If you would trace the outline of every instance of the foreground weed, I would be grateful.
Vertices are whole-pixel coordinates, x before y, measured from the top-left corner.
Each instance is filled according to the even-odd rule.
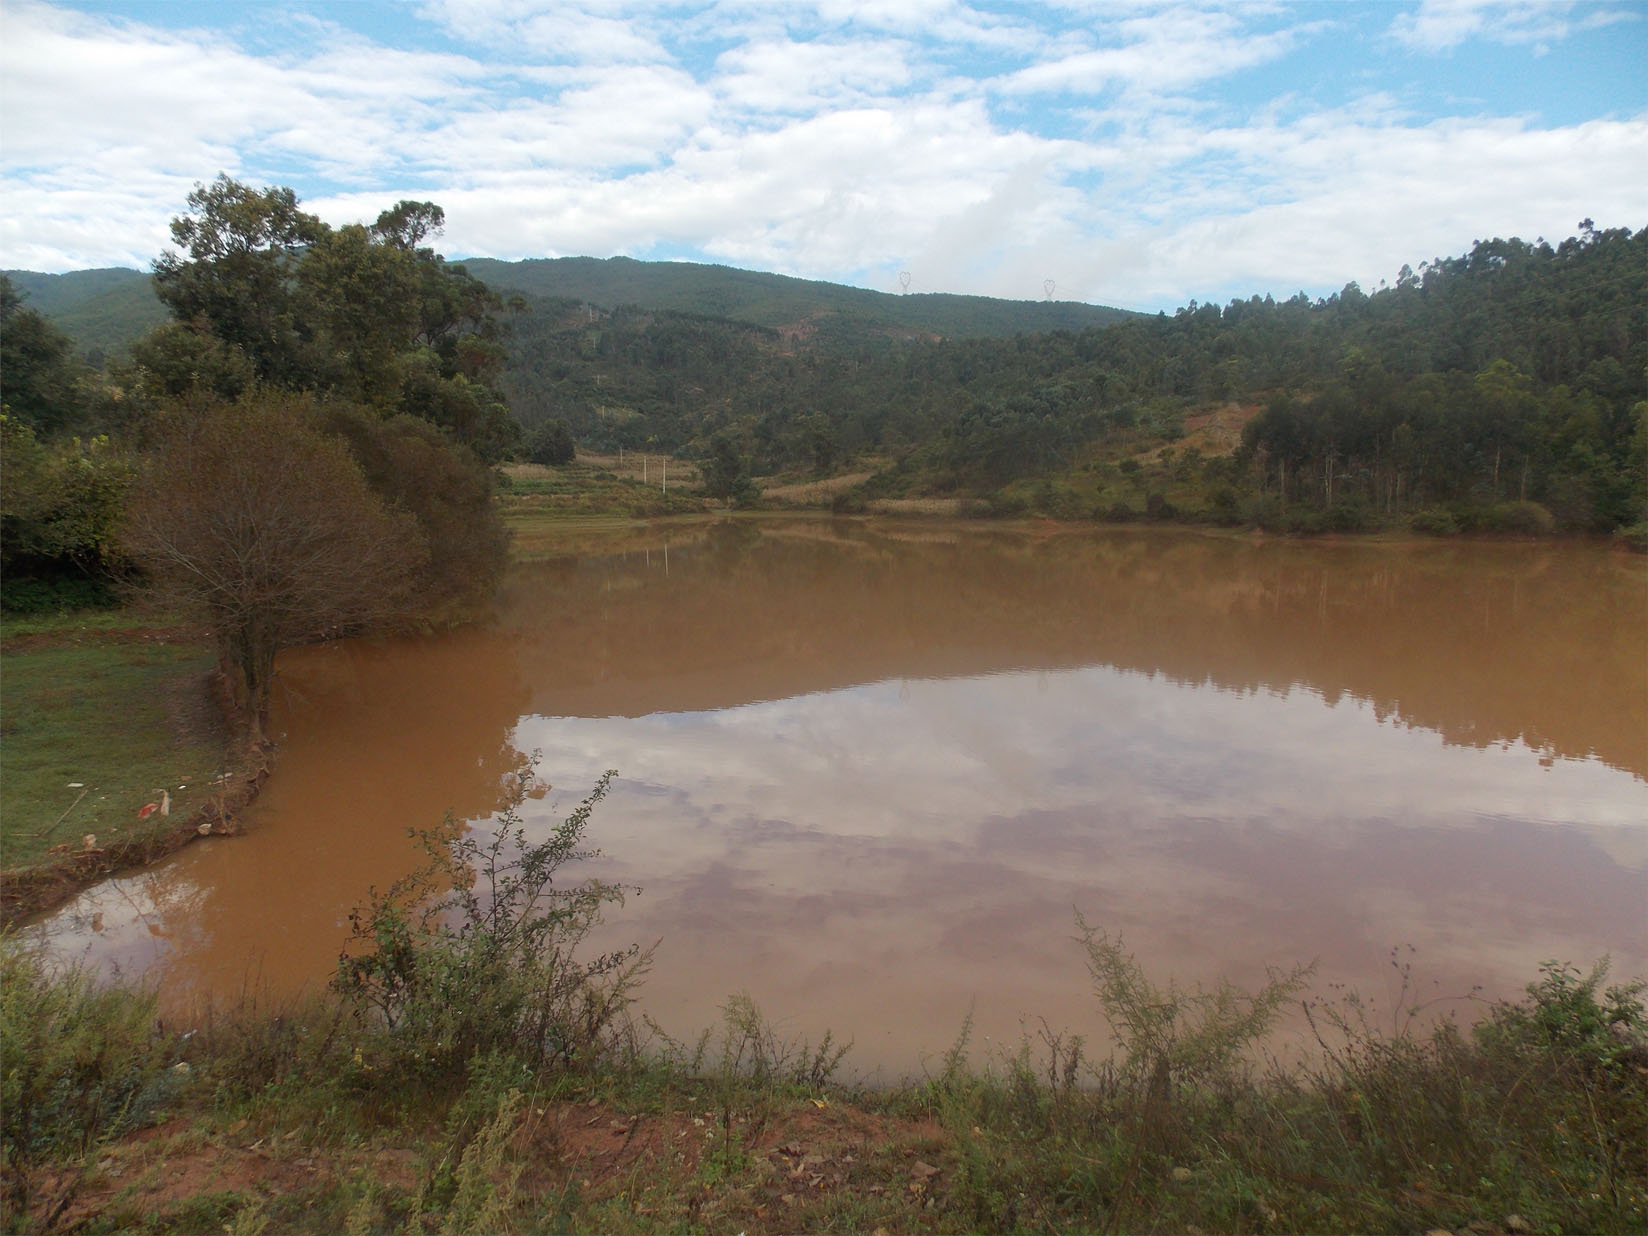
[[[166,1067],[174,1043],[155,1029],[153,993],[142,990],[95,987],[89,975],[75,968],[53,974],[38,955],[8,936],[0,938],[0,1128],[3,1132],[3,1185],[0,1189],[0,1230],[20,1230],[34,1202],[40,1170],[48,1164],[75,1165],[99,1145],[151,1122],[180,1089],[181,1077]],[[74,1176],[53,1205],[62,1210],[71,1201]]]
[[[817,1091],[829,1083],[852,1045],[837,1043],[828,1029],[815,1047],[805,1038],[787,1038],[766,1019],[749,993],[736,993],[722,1006],[723,1020],[721,1070],[726,1074],[746,1079],[758,1086],[779,1084]]]
[[[1078,924],[1096,994],[1110,1028],[1125,1052],[1124,1068],[1134,1081],[1147,1080],[1153,1093],[1164,1097],[1168,1088],[1189,1083],[1207,1084],[1227,1080],[1237,1073],[1245,1054],[1267,1036],[1283,1008],[1308,984],[1315,963],[1286,971],[1270,970],[1266,984],[1252,995],[1225,981],[1208,990],[1198,985],[1185,988],[1170,979],[1164,987],[1152,983],[1122,940],[1088,924],[1078,915]]]
[[[523,1096],[513,1090],[499,1105],[494,1116],[463,1150],[456,1174],[454,1195],[439,1230],[441,1236],[487,1236],[507,1229],[519,1202],[518,1185],[522,1170],[520,1163],[506,1163],[509,1145],[518,1125]]]
[[[535,1068],[589,1065],[620,1049],[633,1037],[627,1014],[633,989],[650,963],[650,953],[633,946],[588,960],[577,958],[577,947],[599,921],[603,906],[623,901],[624,889],[595,880],[559,886],[563,868],[598,853],[583,847],[589,818],[616,773],[605,773],[592,792],[544,841],[529,841],[519,813],[532,779],[529,769],[514,776],[509,799],[489,840],[479,841],[449,816],[438,830],[418,834],[429,858],[425,866],[351,914],[353,931],[332,983],[361,1021],[385,1032],[370,1041],[377,1060],[361,1059],[362,1068],[386,1076],[460,1077],[473,1056],[495,1050],[510,1051]]]

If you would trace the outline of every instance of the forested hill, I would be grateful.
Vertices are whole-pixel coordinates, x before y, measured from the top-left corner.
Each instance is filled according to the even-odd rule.
[[[1108,325],[1137,315],[1124,310],[1069,301],[1020,301],[954,294],[894,294],[716,265],[609,258],[572,257],[508,262],[473,258],[462,263],[471,273],[499,291],[578,301],[607,309],[628,306],[725,319],[804,335],[879,332],[959,338],[994,337]]]
[[[992,337],[1103,325],[1137,316],[1122,310],[1068,301],[1016,301],[948,294],[896,295],[715,265],[579,257],[508,262],[474,258],[461,263],[469,272],[501,293],[521,293],[534,300],[572,301],[605,309],[636,307],[784,330],[787,336],[821,347],[850,347],[886,337]],[[154,292],[147,272],[110,267],[55,275],[21,270],[4,272],[33,309],[50,319],[96,361],[113,356],[168,317]]]
[[[1115,518],[1184,516],[1298,529],[1367,527],[1413,516],[1432,527],[1607,530],[1648,519],[1648,351],[1642,314],[1648,302],[1648,232],[1586,226],[1559,246],[1501,239],[1479,242],[1468,255],[1426,262],[1370,295],[1353,284],[1325,299],[1255,297],[1091,329],[993,339],[887,339],[854,349],[802,349],[772,330],[623,308],[609,313],[548,301],[517,321],[502,385],[524,422],[564,419],[581,446],[742,455],[754,473],[839,471],[852,459],[877,472],[860,496],[987,496],[995,509]]]
[[[168,319],[168,313],[155,294],[149,273],[125,268],[106,268],[71,272],[59,275],[16,270],[3,272],[32,309],[49,319],[96,361],[114,354]]]
[[[1559,245],[1492,238],[1463,255],[1424,262],[1369,295],[1353,284],[1324,299],[1255,297],[1147,317],[1065,304],[878,293],[703,265],[584,259],[465,265],[497,290],[525,292],[526,310],[511,315],[497,385],[529,432],[556,421],[581,448],[661,451],[720,461],[716,469],[792,479],[846,472],[875,474],[846,500],[946,496],[984,499],[999,514],[1030,508],[1061,516],[1196,518],[1299,530],[1383,526],[1404,520],[1434,529],[1648,529],[1648,230],[1598,229],[1590,223]],[[149,286],[139,271],[14,277],[33,305],[63,324],[113,320],[109,306]],[[1110,323],[1043,330],[1072,312]]]

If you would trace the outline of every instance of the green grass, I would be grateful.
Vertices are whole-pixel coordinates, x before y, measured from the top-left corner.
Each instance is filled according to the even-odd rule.
[[[9,869],[35,862],[60,843],[79,848],[86,834],[95,834],[101,846],[160,825],[158,814],[139,822],[138,811],[165,790],[171,794],[171,825],[208,799],[213,780],[223,769],[224,749],[203,684],[213,656],[176,627],[137,627],[132,612],[118,610],[6,619],[0,653],[0,861]]]

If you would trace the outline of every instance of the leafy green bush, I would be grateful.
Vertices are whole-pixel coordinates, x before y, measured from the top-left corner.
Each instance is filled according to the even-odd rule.
[[[100,1144],[151,1121],[176,1092],[182,1076],[165,1067],[172,1042],[156,1031],[154,994],[127,988],[98,988],[82,970],[51,973],[38,955],[9,938],[0,939],[0,1167],[0,1231],[21,1230],[20,1218],[27,1215],[39,1166],[55,1160],[76,1160]]]
[[[514,776],[509,800],[488,840],[478,840],[449,815],[439,829],[417,833],[429,858],[426,865],[351,913],[352,934],[332,983],[361,1020],[384,1031],[367,1044],[382,1054],[389,1073],[457,1077],[472,1058],[490,1052],[510,1052],[536,1067],[592,1064],[623,1040],[631,991],[650,961],[650,954],[634,946],[581,961],[575,949],[597,923],[604,905],[623,901],[624,889],[595,880],[557,887],[564,866],[597,855],[583,846],[590,815],[616,773],[608,771],[585,800],[542,841],[529,841],[518,811],[530,783],[530,770]]]
[[[1541,979],[1527,985],[1527,1001],[1497,1005],[1490,1019],[1477,1028],[1477,1038],[1485,1047],[1512,1051],[1613,1074],[1648,1066],[1648,1013],[1643,1000],[1648,981],[1638,980],[1601,989],[1611,963],[1604,957],[1585,975],[1575,966],[1551,960],[1540,964]]]
[[[1648,553],[1648,522],[1641,522],[1617,529],[1614,535],[1617,542],[1638,553]]]
[[[1273,493],[1255,493],[1249,497],[1243,505],[1243,516],[1246,523],[1265,531],[1274,531],[1281,530],[1284,524],[1285,514],[1281,500]]]
[[[1337,498],[1324,514],[1326,529],[1336,532],[1363,532],[1373,524],[1373,517],[1366,503],[1356,496],[1346,496]]]
[[[1018,518],[1028,513],[1031,505],[1029,499],[1020,493],[1006,489],[999,489],[987,495],[985,500],[988,506],[989,516],[993,518]]]
[[[828,1029],[815,1046],[805,1038],[787,1038],[764,1017],[754,1000],[747,993],[733,994],[722,1008],[723,1030],[720,1067],[725,1077],[746,1079],[758,1085],[786,1084],[814,1091],[827,1085],[852,1045],[838,1043]]]
[[[1416,511],[1409,518],[1409,526],[1414,531],[1425,535],[1440,536],[1454,535],[1460,531],[1460,527],[1452,513],[1444,508],[1432,507]]]
[[[556,418],[544,422],[532,433],[529,444],[529,457],[532,462],[549,466],[560,466],[573,462],[576,452],[575,442],[571,430],[563,419]]]
[[[1146,518],[1155,521],[1170,521],[1176,519],[1179,513],[1175,505],[1159,492],[1152,491],[1146,494]]]
[[[1504,534],[1537,536],[1549,534],[1555,528],[1555,520],[1550,511],[1539,503],[1523,501],[1499,503],[1484,507],[1469,508],[1461,513],[1461,521],[1470,530]]]
[[[41,594],[16,587],[25,580],[111,582],[126,565],[116,544],[124,499],[133,477],[132,462],[105,437],[42,444],[27,423],[0,411],[0,570],[9,581],[9,609],[45,603]]]
[[[1227,482],[1219,482],[1212,487],[1208,495],[1208,516],[1214,523],[1226,526],[1233,526],[1241,522],[1240,499],[1237,491],[1234,486]]]
[[[0,609],[17,614],[38,614],[58,611],[113,608],[120,598],[110,583],[101,579],[67,576],[40,579],[0,577]]]

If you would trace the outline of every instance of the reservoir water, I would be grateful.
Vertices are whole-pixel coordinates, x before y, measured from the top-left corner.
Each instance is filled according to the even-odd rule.
[[[324,983],[347,933],[350,909],[416,864],[407,829],[434,825],[447,810],[483,830],[525,759],[549,787],[521,808],[534,830],[568,813],[607,767],[620,772],[589,833],[604,854],[583,872],[643,890],[609,915],[597,943],[659,942],[640,1006],[678,1038],[711,1024],[729,994],[744,990],[787,1033],[852,1037],[851,1070],[899,1077],[938,1057],[973,1011],[976,1048],[1010,1045],[1043,1023],[1102,1038],[1073,916],[1120,933],[1158,979],[1262,981],[1266,966],[1318,960],[1317,989],[1347,982],[1383,1008],[1398,994],[1392,951],[1413,969],[1420,998],[1515,995],[1546,957],[1587,964],[1610,952],[1617,975],[1648,974],[1648,591],[1642,558],[1576,544],[1304,543],[1145,530],[1067,531],[777,520],[635,528],[584,551],[515,568],[492,623],[442,636],[342,643],[282,655],[274,728],[282,737],[277,771],[235,838],[207,840],[144,872],[92,889],[42,925],[58,952],[155,982],[182,1017],[204,996],[233,1001],[248,985],[285,993]]]

